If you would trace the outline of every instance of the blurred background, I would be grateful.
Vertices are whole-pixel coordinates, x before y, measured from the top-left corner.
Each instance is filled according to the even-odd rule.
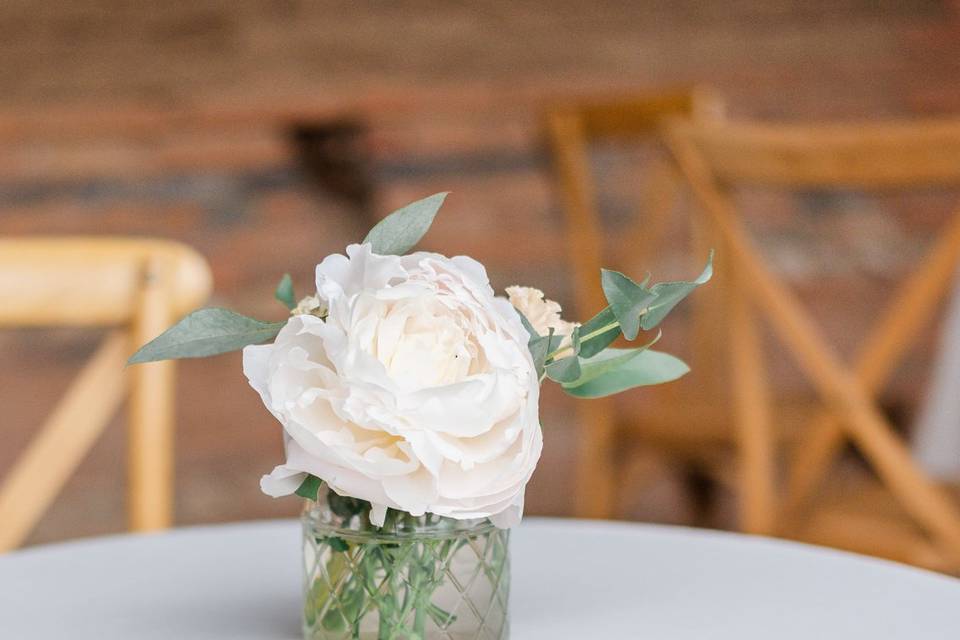
[[[854,121],[943,116],[960,112],[960,4],[952,0],[838,1],[739,0],[732,2],[623,1],[351,2],[268,0],[139,2],[6,0],[0,7],[0,234],[5,239],[42,235],[126,235],[170,238],[197,248],[213,268],[213,303],[267,320],[284,317],[271,295],[279,277],[289,271],[301,293],[309,288],[315,263],[360,237],[387,211],[439,190],[453,192],[422,247],[483,261],[498,289],[517,283],[538,285],[581,320],[597,309],[576,309],[569,240],[544,131],[544,113],[556,104],[707,86],[723,100],[729,118],[784,122]],[[891,203],[846,193],[803,193],[792,200],[762,192],[743,197],[747,225],[773,270],[797,292],[833,346],[849,360],[892,290],[929,248],[957,200],[941,191]],[[282,458],[280,428],[246,385],[237,353],[180,364],[177,370],[174,521],[179,525],[295,515],[298,500],[274,500],[260,493],[257,480]],[[93,329],[32,328],[0,331],[0,479],[13,463],[103,334]],[[737,528],[737,497],[730,484],[642,444],[638,444],[639,471],[618,476],[620,491],[610,517]],[[108,427],[26,542],[36,543],[123,530],[125,435],[122,414]],[[528,490],[527,511],[539,515],[575,515],[579,429],[590,417],[550,385],[541,411],[546,441],[543,460]],[[651,148],[606,143],[591,153],[599,213],[614,230],[637,211],[650,187]],[[909,432],[925,394],[940,335],[933,323],[886,385],[878,403],[897,428]],[[642,259],[622,250],[604,264],[659,279],[697,274],[689,244],[670,229]],[[779,397],[809,392],[808,384],[766,336],[772,389]],[[689,330],[682,308],[663,325],[667,350],[687,351]],[[629,412],[655,420],[656,400],[632,394]],[[670,214],[681,221],[695,205],[681,192]]]

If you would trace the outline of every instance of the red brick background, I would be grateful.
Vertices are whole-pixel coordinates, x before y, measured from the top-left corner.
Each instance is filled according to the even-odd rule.
[[[294,159],[287,126],[345,116],[365,121],[376,207],[379,213],[437,190],[454,191],[424,247],[473,256],[487,264],[495,286],[534,282],[562,301],[569,301],[558,216],[538,135],[537,111],[552,98],[630,92],[708,82],[726,96],[733,116],[794,120],[934,115],[960,111],[960,5],[947,2],[791,2],[784,0],[720,2],[630,1],[399,2],[216,1],[42,3],[8,0],[0,10],[0,234],[96,233],[157,235],[189,242],[209,257],[217,283],[214,301],[266,319],[283,313],[271,299],[272,288],[285,270],[305,292],[318,259],[363,236],[372,219],[312,185]],[[827,330],[849,354],[889,289],[945,217],[948,200],[936,194],[907,202],[877,203],[854,196],[784,200],[765,194],[747,194],[751,224],[768,255],[812,304]],[[293,514],[296,500],[273,500],[258,493],[257,479],[280,459],[280,430],[245,385],[236,354],[181,365],[177,460],[178,524]],[[21,449],[95,341],[88,333],[60,330],[0,332],[0,475]],[[33,542],[118,530],[123,524],[122,419],[109,430],[33,537]],[[550,390],[544,399],[545,460],[528,492],[532,513],[568,514],[574,444],[569,402]],[[603,211],[613,219],[630,213],[639,188],[630,151],[605,148],[595,158],[604,180]],[[628,505],[636,518],[683,520],[687,517],[670,478]],[[889,395],[915,403],[931,341],[902,372]],[[799,382],[787,367],[777,375],[783,389]],[[665,247],[664,264],[641,267],[677,271]]]

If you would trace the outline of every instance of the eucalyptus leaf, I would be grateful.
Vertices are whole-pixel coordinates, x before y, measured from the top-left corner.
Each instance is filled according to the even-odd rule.
[[[638,355],[652,346],[661,338],[659,333],[652,341],[640,347],[627,349],[609,348],[590,358],[580,360],[580,374],[576,379],[563,381],[569,383],[565,386],[573,387],[582,385],[608,372],[616,370]]]
[[[315,476],[308,474],[294,493],[299,496],[309,500],[316,500],[318,495],[319,490],[322,484],[322,480]]]
[[[429,229],[448,192],[441,192],[412,203],[390,214],[374,226],[363,241],[372,245],[373,252],[382,255],[403,255],[416,245]]]
[[[286,306],[290,310],[294,309],[297,305],[292,279],[289,273],[285,273],[275,289],[275,298]]]
[[[543,379],[545,362],[549,354],[558,348],[563,336],[556,336],[552,327],[548,335],[538,337],[529,341],[528,346],[534,362],[538,379]]]
[[[243,316],[227,309],[219,308],[206,308],[192,312],[134,353],[128,360],[128,365],[161,360],[210,356],[240,349],[248,345],[262,343],[275,337],[287,322],[264,322]]]
[[[644,351],[644,347],[627,349],[609,348],[588,359],[581,361],[581,375],[576,379],[568,382],[563,386],[570,388],[582,385],[609,371],[615,370]]]
[[[641,315],[657,298],[657,294],[652,290],[647,289],[620,272],[603,269],[601,277],[603,291],[618,322],[625,339],[632,340],[636,338],[639,332],[641,324]]]
[[[706,266],[700,275],[694,280],[690,282],[681,281],[656,284],[649,290],[654,294],[656,299],[648,308],[640,319],[642,329],[649,330],[657,326],[673,308],[696,288],[709,281],[713,273],[713,262],[714,252],[711,250]]]
[[[579,355],[583,358],[588,358],[602,351],[619,337],[621,329],[611,307],[609,305],[588,321],[575,329],[576,336],[575,340],[579,345]]]
[[[580,360],[576,355],[572,355],[545,365],[545,372],[548,378],[557,382],[563,383],[576,381],[581,375],[581,367]]]
[[[581,398],[597,398],[612,395],[635,387],[660,384],[678,379],[689,371],[689,367],[676,357],[650,349],[646,349],[622,362],[616,367],[584,383],[575,385],[563,384],[562,388],[570,395]]]

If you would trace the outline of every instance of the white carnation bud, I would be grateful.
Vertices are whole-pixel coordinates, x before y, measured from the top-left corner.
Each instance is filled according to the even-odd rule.
[[[511,304],[524,315],[536,331],[541,335],[547,335],[552,327],[555,334],[566,337],[570,336],[577,324],[561,319],[561,306],[556,302],[545,298],[545,294],[536,288],[519,286],[510,286],[506,290]]]

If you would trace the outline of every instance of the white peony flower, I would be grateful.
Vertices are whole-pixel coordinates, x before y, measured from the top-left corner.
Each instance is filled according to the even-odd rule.
[[[527,345],[528,336],[508,300],[495,297],[483,266],[471,259],[420,252],[400,257],[373,254],[369,245],[350,245],[346,255],[330,255],[316,268],[319,299],[328,308],[326,320],[307,314],[293,316],[272,344],[244,348],[244,372],[271,412],[284,426],[287,461],[260,482],[264,492],[274,496],[293,494],[308,472],[322,479],[337,493],[371,501],[373,523],[381,525],[387,507],[421,515],[426,512],[459,519],[490,516],[499,527],[511,526],[520,520],[525,486],[541,454],[542,438],[538,414],[539,384]]]
[[[524,315],[536,331],[541,335],[547,335],[550,328],[554,329],[556,335],[569,337],[572,333],[577,324],[562,320],[561,315],[562,309],[557,302],[546,299],[544,293],[536,288],[517,286],[511,286],[506,289],[510,303]]]

